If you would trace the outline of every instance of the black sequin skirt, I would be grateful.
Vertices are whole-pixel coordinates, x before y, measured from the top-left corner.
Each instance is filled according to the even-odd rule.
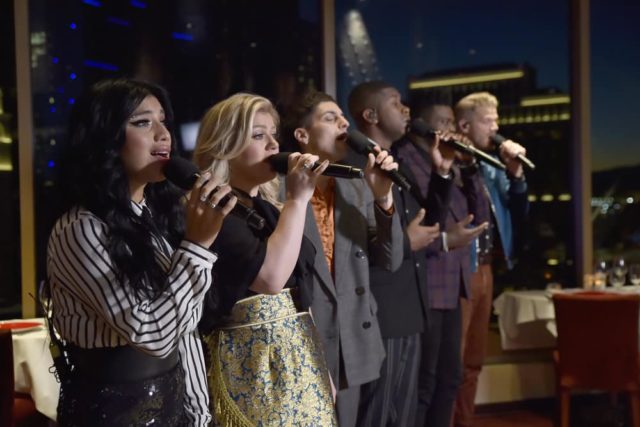
[[[58,425],[62,427],[71,426],[113,426],[183,426],[186,422],[183,398],[185,394],[184,373],[179,365],[169,371],[156,377],[133,382],[111,383],[100,383],[79,374],[72,374],[62,383],[58,410]]]

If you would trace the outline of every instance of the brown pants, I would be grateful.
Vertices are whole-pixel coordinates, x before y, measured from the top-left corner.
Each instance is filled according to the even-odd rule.
[[[474,411],[474,404],[477,387],[478,379],[483,363],[486,351],[489,320],[491,312],[493,287],[493,276],[490,264],[483,264],[478,266],[478,271],[471,274],[471,299],[461,299],[462,325],[462,341],[461,350],[463,365],[463,380],[459,389],[454,409],[453,426],[472,426]]]

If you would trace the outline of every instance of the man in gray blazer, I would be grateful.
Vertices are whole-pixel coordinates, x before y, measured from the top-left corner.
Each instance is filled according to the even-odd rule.
[[[370,154],[364,180],[335,179],[323,176],[319,180],[308,210],[304,234],[316,245],[315,274],[312,308],[312,314],[324,345],[325,354],[332,379],[337,389],[337,409],[340,427],[355,427],[361,385],[378,378],[385,353],[376,314],[377,306],[369,286],[369,265],[376,265],[391,271],[399,268],[403,257],[403,235],[398,215],[395,211],[391,181],[384,171],[397,169],[397,165],[386,151],[379,151],[376,156]],[[285,116],[286,135],[293,136],[300,150],[318,155],[321,159],[337,162],[345,158],[347,153],[346,137],[349,124],[333,98],[326,94],[314,91],[302,95]]]

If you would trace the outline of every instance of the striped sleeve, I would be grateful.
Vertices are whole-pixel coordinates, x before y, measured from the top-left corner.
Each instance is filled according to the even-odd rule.
[[[209,399],[207,381],[207,375],[204,360],[203,351],[197,329],[182,338],[179,345],[180,361],[185,377],[185,390],[186,392],[184,404],[187,417],[191,426],[207,426],[211,420],[211,416],[209,410]]]
[[[194,243],[183,241],[172,256],[165,291],[152,300],[135,298],[125,284],[119,282],[107,249],[108,229],[104,223],[89,213],[80,213],[56,225],[49,244],[49,276],[52,284],[61,287],[65,293],[82,302],[131,345],[154,356],[163,357],[176,348],[182,335],[195,330],[201,313],[200,306],[207,290],[212,283],[211,270],[217,256]],[[80,337],[76,336],[79,345],[93,346]]]

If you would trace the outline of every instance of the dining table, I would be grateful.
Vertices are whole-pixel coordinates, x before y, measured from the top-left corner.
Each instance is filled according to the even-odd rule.
[[[0,329],[11,329],[12,335],[15,392],[23,393],[30,395],[34,402],[37,410],[53,421],[56,421],[56,411],[59,395],[60,387],[53,369],[53,362],[49,347],[50,341],[47,327],[43,318],[36,318],[32,319],[17,319],[0,321]]]
[[[585,292],[584,288],[566,288],[562,289],[528,290],[509,290],[502,293],[494,300],[493,305],[494,312],[497,316],[503,350],[517,350],[551,348],[555,348],[557,333],[553,300],[553,294],[557,292],[566,293],[574,293]],[[610,287],[598,289],[599,292],[620,293],[627,294],[631,293],[640,294],[640,286],[623,286],[618,288]]]

